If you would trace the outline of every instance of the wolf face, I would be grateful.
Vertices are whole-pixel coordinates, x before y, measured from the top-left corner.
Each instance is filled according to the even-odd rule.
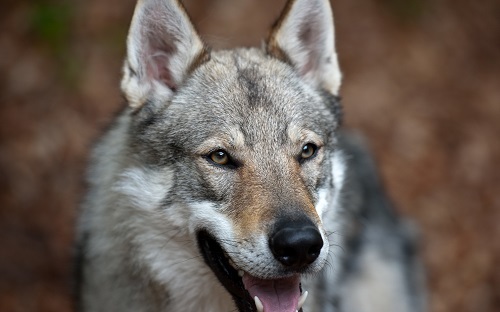
[[[182,270],[181,262],[175,262],[161,243],[151,243],[173,232],[193,243],[185,248],[186,254],[204,259],[203,277],[217,278],[231,296],[240,311],[299,311],[308,293],[301,289],[301,276],[319,272],[327,260],[329,252],[328,230],[323,220],[337,208],[336,195],[341,188],[344,166],[337,144],[336,130],[340,123],[340,104],[337,96],[341,77],[335,52],[331,9],[327,0],[291,0],[273,29],[264,49],[239,49],[227,51],[212,51],[202,43],[179,2],[174,0],[144,0],[138,2],[129,33],[122,88],[129,105],[111,138],[120,137],[113,152],[101,152],[100,158],[115,158],[113,165],[101,164],[102,171],[108,171],[112,192],[103,196],[100,206],[115,205],[119,208],[103,208],[95,219],[110,219],[124,234],[130,247],[142,260],[131,260],[165,285],[173,266]],[[120,249],[126,259],[136,257]]]
[[[293,281],[294,285],[287,285],[299,293],[298,274],[317,272],[325,262],[329,247],[318,209],[320,188],[331,188],[331,151],[335,149],[335,129],[338,123],[336,98],[303,83],[301,78],[290,66],[259,51],[251,50],[213,53],[210,60],[199,66],[182,87],[178,89],[168,104],[159,104],[158,111],[145,113],[137,121],[137,137],[134,142],[134,150],[152,166],[169,167],[174,173],[174,184],[165,196],[171,204],[184,202],[189,209],[187,225],[196,236],[207,262],[220,276],[234,268],[233,276],[229,276],[229,280],[241,283],[237,270],[246,283],[264,283],[263,279],[289,283]],[[217,269],[218,260],[231,259],[223,268]]]
[[[329,246],[322,220],[326,207],[320,207],[320,189],[333,189],[331,156],[335,149],[335,131],[339,123],[339,105],[336,95],[341,81],[334,50],[331,12],[327,1],[298,0],[290,2],[269,39],[266,50],[248,49],[214,52],[203,46],[179,3],[175,1],[150,0],[138,3],[128,41],[128,56],[124,69],[123,90],[134,112],[132,145],[133,152],[153,168],[170,168],[174,182],[164,195],[164,212],[181,203],[185,211],[185,225],[195,237],[205,261],[233,297],[241,310],[288,311],[300,309],[300,274],[319,272],[326,260]]]

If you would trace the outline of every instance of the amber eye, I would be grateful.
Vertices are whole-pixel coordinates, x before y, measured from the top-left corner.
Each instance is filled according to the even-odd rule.
[[[227,165],[230,161],[230,159],[228,153],[222,150],[218,150],[213,152],[209,155],[210,160],[216,164],[221,165]]]
[[[308,143],[302,147],[301,158],[303,160],[308,159],[312,157],[316,154],[317,148],[318,150],[317,146],[311,143]]]

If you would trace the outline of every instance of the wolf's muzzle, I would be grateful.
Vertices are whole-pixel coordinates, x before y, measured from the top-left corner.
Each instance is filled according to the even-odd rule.
[[[297,220],[283,219],[277,222],[269,239],[269,246],[276,260],[277,260],[289,269],[299,271],[315,261],[318,257],[323,246],[323,240],[319,231],[312,221],[308,217],[303,217]]]

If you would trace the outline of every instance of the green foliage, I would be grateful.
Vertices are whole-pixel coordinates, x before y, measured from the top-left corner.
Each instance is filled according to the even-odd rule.
[[[35,40],[35,44],[44,49],[58,65],[57,68],[61,81],[69,87],[74,87],[79,83],[80,62],[75,55],[71,53],[71,45],[70,38],[72,25],[73,11],[69,4],[56,1],[45,0],[35,2],[31,11],[30,27],[31,33]]]
[[[63,48],[63,46],[69,35],[71,18],[71,12],[70,8],[67,4],[53,3],[47,3],[44,2],[36,4],[32,12],[31,21],[31,27],[34,34],[38,39],[48,44],[49,47],[57,51]]]

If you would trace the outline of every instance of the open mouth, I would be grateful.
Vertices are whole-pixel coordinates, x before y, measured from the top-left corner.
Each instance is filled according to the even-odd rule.
[[[205,231],[200,231],[197,235],[198,244],[205,261],[215,274],[221,283],[231,295],[237,307],[240,312],[291,312],[302,311],[302,306],[307,296],[307,291],[302,292],[299,275],[285,278],[275,279],[262,279],[252,276],[245,272],[234,267],[231,263],[232,262],[218,242],[209,234]]]

